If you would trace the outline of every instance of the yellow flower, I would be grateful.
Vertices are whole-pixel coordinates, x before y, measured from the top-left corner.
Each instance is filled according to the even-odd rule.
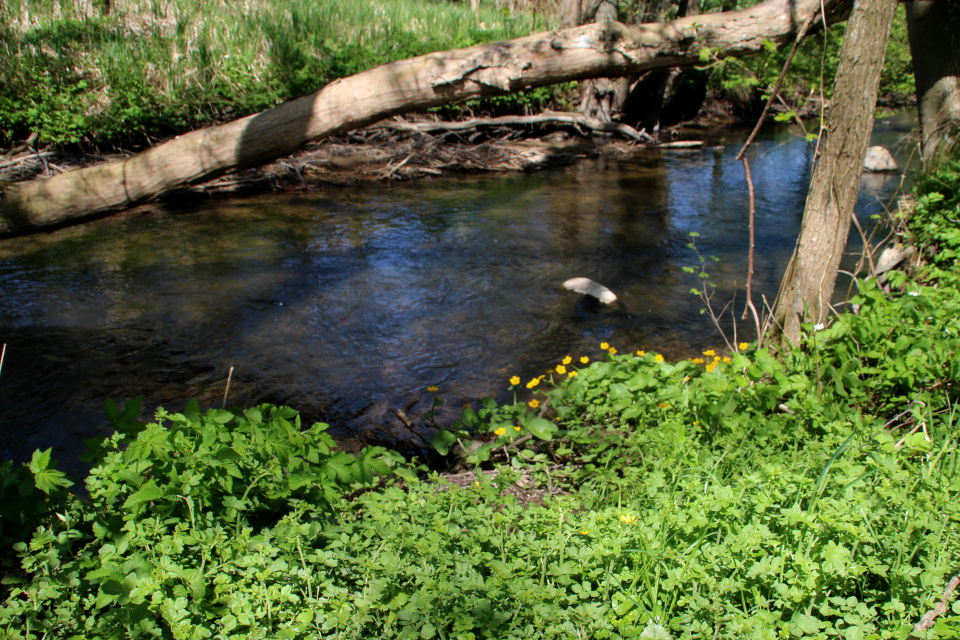
[[[581,365],[582,364],[586,364],[589,362],[589,358],[586,356],[584,356],[580,358]]]
[[[658,406],[658,408],[665,409],[670,407],[671,405],[668,403],[667,403],[663,402],[665,403],[660,403],[656,406]]]
[[[515,431],[521,431],[521,427],[516,425],[513,427]]]
[[[474,484],[477,487],[481,486],[480,485],[479,481],[475,481]]]
[[[562,365],[558,365],[556,368],[557,373],[562,375],[566,373],[566,367]]]
[[[725,363],[730,363],[732,362],[731,358],[727,357],[723,357],[722,361]]]
[[[438,387],[434,386],[429,386],[428,388],[427,386],[427,391],[433,393],[437,391],[438,389]]]
[[[644,357],[645,355],[645,351],[641,350],[637,350],[636,355],[640,357]]]
[[[538,408],[540,403],[537,399],[533,399],[528,402],[529,406],[534,409]]]
[[[706,351],[705,352],[704,350],[703,355],[710,356],[710,357],[715,356],[715,351],[711,349]]]
[[[748,343],[744,342],[740,343],[739,343],[738,347],[740,351],[743,351],[748,349],[749,345]]]
[[[615,355],[617,352],[616,348],[610,347],[608,350],[611,355]]]
[[[576,377],[578,372],[574,370],[571,370],[568,374],[569,377],[572,378]]]
[[[635,515],[629,514],[624,514],[620,516],[620,521],[626,524],[635,524],[638,519]]]
[[[691,362],[695,364],[703,364],[704,362],[705,361],[701,358],[695,358],[691,359]]]
[[[658,354],[657,354],[654,359],[655,359],[655,362],[660,363],[664,362],[664,359],[662,355]]]
[[[506,433],[506,429],[504,427],[500,427],[494,431],[494,434],[498,436],[502,436]]]
[[[572,359],[570,356],[566,356],[562,361],[563,366],[564,365],[568,365],[571,363]]]
[[[520,384],[521,379],[518,376],[514,376],[510,378],[510,384],[514,386]]]
[[[580,534],[585,536],[588,535],[589,535],[589,531],[584,529],[585,530],[580,530]]]
[[[609,344],[606,342],[602,342],[600,346],[601,349],[606,350],[609,348]]]
[[[706,365],[705,369],[708,373],[714,371],[716,364],[710,364]]]
[[[527,389],[532,389],[540,383],[540,378],[532,378],[526,385]]]

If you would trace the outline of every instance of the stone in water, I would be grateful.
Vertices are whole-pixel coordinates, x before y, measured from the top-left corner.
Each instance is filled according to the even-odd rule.
[[[898,168],[894,159],[888,150],[880,145],[868,148],[863,167],[869,171],[879,172],[884,171],[896,171]]]
[[[567,280],[563,285],[565,289],[594,297],[606,304],[611,304],[617,300],[617,296],[610,290],[604,286],[587,278],[579,277]]]

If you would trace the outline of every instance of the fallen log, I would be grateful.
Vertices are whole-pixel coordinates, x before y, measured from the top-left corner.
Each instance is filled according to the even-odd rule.
[[[732,12],[694,16],[667,23],[628,26],[618,23],[593,24],[496,43],[398,61],[330,83],[318,91],[233,122],[185,134],[129,158],[6,187],[0,206],[0,235],[23,234],[69,224],[127,209],[171,190],[211,180],[231,171],[259,165],[289,154],[311,141],[372,124],[388,117],[469,98],[495,95],[573,80],[633,74],[651,69],[698,64],[704,47],[716,56],[742,56],[762,50],[765,41],[782,42],[790,41],[801,24],[824,8],[825,14],[815,22],[828,24],[844,20],[853,0],[768,0],[751,8]]]

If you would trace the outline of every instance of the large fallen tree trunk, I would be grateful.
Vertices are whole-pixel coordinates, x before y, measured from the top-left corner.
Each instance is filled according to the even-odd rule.
[[[768,0],[747,10],[695,16],[666,23],[631,26],[615,23],[595,24],[390,63],[332,83],[314,93],[290,101],[265,112],[181,136],[129,158],[9,187],[0,205],[0,235],[29,233],[127,209],[172,189],[213,179],[230,171],[262,164],[295,151],[305,143],[374,123],[385,118],[472,97],[495,95],[572,80],[638,73],[650,69],[697,64],[705,47],[718,56],[742,56],[762,50],[764,41],[788,42],[807,19],[824,9],[825,13],[817,22],[835,23],[846,18],[853,0]]]

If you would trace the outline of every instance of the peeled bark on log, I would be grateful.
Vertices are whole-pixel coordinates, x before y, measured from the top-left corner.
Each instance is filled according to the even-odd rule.
[[[670,22],[628,27],[619,23],[595,24],[395,62],[336,81],[311,94],[290,101],[262,113],[217,126],[188,133],[129,158],[8,187],[6,196],[0,203],[0,235],[24,234],[127,209],[176,188],[211,180],[233,170],[255,166],[291,153],[308,142],[368,125],[388,117],[469,98],[494,95],[573,80],[637,73],[656,68],[696,64],[703,46],[727,56],[743,56],[763,50],[763,41],[785,42],[791,40],[799,26],[824,6],[827,24],[845,19],[853,0],[768,0],[749,9],[725,14],[702,15]]]

